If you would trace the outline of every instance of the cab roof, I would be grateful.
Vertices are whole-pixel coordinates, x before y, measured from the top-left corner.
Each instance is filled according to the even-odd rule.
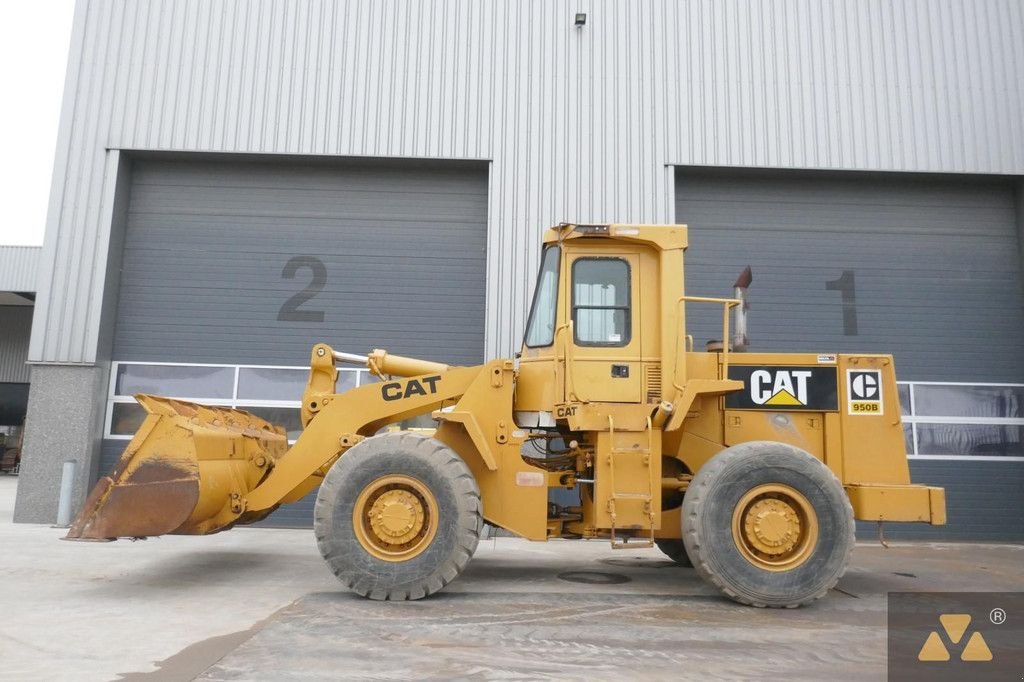
[[[647,243],[661,250],[686,249],[688,245],[688,235],[687,226],[682,224],[582,224],[562,223],[546,230],[542,241],[546,244],[577,238],[602,238],[635,242]]]

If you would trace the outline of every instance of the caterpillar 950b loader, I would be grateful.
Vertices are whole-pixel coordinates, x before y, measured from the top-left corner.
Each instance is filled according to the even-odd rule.
[[[546,231],[540,271],[519,361],[497,359],[475,367],[456,367],[374,351],[366,357],[337,352],[325,344],[315,345],[302,406],[303,433],[289,449],[284,430],[247,413],[151,396],[137,396],[148,415],[112,473],[96,485],[68,537],[86,539],[212,533],[261,520],[280,505],[296,501],[318,487],[314,525],[318,545],[331,570],[353,591],[374,599],[419,599],[440,590],[461,572],[473,554],[485,521],[531,540],[605,538],[616,548],[659,546],[669,557],[692,566],[735,601],[758,606],[798,606],[824,595],[844,572],[854,543],[854,520],[945,523],[944,491],[910,483],[892,356],[737,352],[746,342],[742,332],[729,343],[731,312],[742,300],[683,296],[683,255],[688,243],[685,225],[564,225]],[[685,330],[686,302],[722,307],[722,340],[713,350],[696,352]],[[336,393],[337,362],[363,363],[383,381]],[[433,434],[383,428],[425,413],[437,421]],[[550,489],[577,491],[580,501],[563,507],[549,502]]]

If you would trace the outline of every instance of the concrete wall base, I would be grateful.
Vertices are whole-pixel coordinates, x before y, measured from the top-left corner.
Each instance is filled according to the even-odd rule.
[[[14,516],[14,523],[52,523],[56,522],[63,462],[74,460],[78,464],[73,489],[73,513],[77,513],[84,501],[98,465],[103,422],[108,373],[103,366],[35,365],[32,369],[25,437]]]

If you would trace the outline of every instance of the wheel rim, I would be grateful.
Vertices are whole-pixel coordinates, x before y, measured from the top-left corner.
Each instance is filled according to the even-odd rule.
[[[360,493],[353,508],[353,526],[356,537],[363,549],[378,559],[395,562],[407,561],[421,554],[430,544],[437,530],[438,508],[436,500],[428,488],[417,479],[403,475],[388,475],[372,481]]]
[[[732,531],[734,542],[741,553],[749,562],[762,569],[772,571],[785,571],[794,569],[802,564],[810,557],[818,537],[818,521],[812,505],[804,495],[792,487],[782,484],[764,484],[751,489],[740,500],[735,507],[732,522]]]

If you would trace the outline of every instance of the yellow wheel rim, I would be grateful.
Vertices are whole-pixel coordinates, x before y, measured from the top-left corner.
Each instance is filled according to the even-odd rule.
[[[353,509],[353,526],[357,540],[366,551],[378,559],[394,562],[407,561],[421,554],[430,544],[436,534],[438,518],[438,508],[434,496],[422,482],[409,476],[401,475],[388,475],[372,481],[360,492]]]
[[[790,486],[779,484],[764,484],[751,489],[740,500],[735,507],[732,520],[732,531],[734,542],[741,553],[749,562],[762,569],[770,571],[784,571],[791,570],[801,565],[810,557],[818,539],[818,522],[813,507],[804,495]]]

